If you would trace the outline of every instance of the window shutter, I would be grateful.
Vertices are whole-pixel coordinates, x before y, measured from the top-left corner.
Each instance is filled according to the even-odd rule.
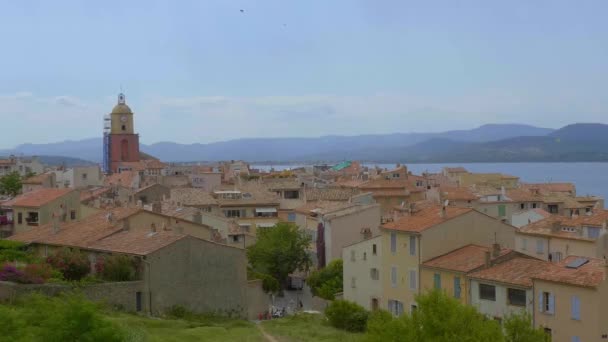
[[[455,277],[453,278],[454,284],[454,297],[458,299],[459,299],[461,295],[461,290],[460,279],[459,277]]]
[[[538,298],[539,308],[539,312],[543,312],[544,306],[543,299],[543,292],[541,291],[539,291]]]
[[[580,320],[580,301],[578,297],[576,296],[572,296],[571,301],[571,314],[573,319]]]
[[[410,289],[415,290],[417,285],[416,272],[417,271],[411,270],[409,272],[409,285]]]
[[[391,270],[391,283],[394,288],[397,284],[397,271],[396,267],[392,267]]]
[[[553,294],[550,294],[549,297],[548,305],[549,309],[548,312],[552,314],[554,313],[555,297]]]
[[[571,341],[574,342],[581,342],[580,337],[578,336],[572,336]]]

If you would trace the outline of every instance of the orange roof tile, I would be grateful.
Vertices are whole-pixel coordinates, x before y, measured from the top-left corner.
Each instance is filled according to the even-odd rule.
[[[111,190],[111,188],[109,187],[100,187],[98,188],[81,190],[80,195],[80,200],[81,202],[90,200],[95,198]]]
[[[423,263],[423,266],[431,267],[460,272],[469,272],[485,265],[486,259],[485,261],[486,252],[491,252],[493,248],[471,244],[452,251],[448,253],[429,260]],[[503,256],[511,252],[511,249],[501,249],[500,253],[497,257]]]
[[[608,220],[608,211],[604,210],[601,210],[590,216],[585,215],[576,217],[568,217],[555,215],[551,215],[538,221],[531,223],[520,228],[519,232],[526,234],[541,235],[557,237],[568,239],[586,240],[591,241],[595,240],[586,237],[582,235],[582,231],[583,227],[588,226],[602,227]],[[575,232],[566,231],[562,230],[563,227],[575,228]]]
[[[513,201],[518,202],[538,202],[542,201],[542,196],[533,194],[529,189],[524,188],[521,188],[517,189],[511,189],[506,191],[506,196]]]
[[[590,260],[587,263],[577,268],[568,268],[567,265],[579,256],[569,256],[557,264],[549,264],[549,267],[543,267],[543,271],[533,277],[535,279],[568,284],[577,286],[590,287],[596,287],[602,283],[606,278],[606,266],[604,266],[605,261],[594,258],[583,258]]]
[[[40,207],[69,193],[74,190],[67,188],[45,188],[36,190],[20,195],[11,201],[10,205],[14,207],[30,207],[35,208]]]
[[[377,190],[383,189],[387,190],[388,189],[407,189],[411,191],[418,190],[410,181],[406,180],[394,180],[378,179],[374,179],[376,180],[371,180],[364,183],[359,186],[360,189],[370,190],[379,189]]]
[[[127,231],[123,230],[99,240],[88,246],[91,249],[113,252],[140,255],[147,255],[188,236],[187,235],[171,231],[160,230],[156,232],[144,231]]]
[[[19,241],[27,243],[35,243],[86,248],[87,248],[98,240],[123,229],[119,221],[138,212],[140,208],[116,208],[111,210],[96,213],[78,221],[64,222],[60,223],[60,228],[58,232],[53,232],[53,223],[48,224],[23,232],[10,236],[9,240]],[[112,213],[112,221],[109,221],[107,217],[108,213]]]
[[[134,171],[121,171],[123,172],[113,174],[105,178],[104,183],[106,186],[118,185],[129,188],[131,188],[135,179],[138,175],[138,173]]]
[[[467,187],[455,187],[441,186],[439,189],[442,195],[442,199],[453,200],[465,200],[469,201],[476,200],[477,196]]]
[[[451,219],[473,211],[473,209],[468,208],[450,207],[446,207],[446,217],[442,217],[441,214],[442,209],[439,205],[434,207],[426,208],[412,215],[404,216],[393,222],[386,223],[382,227],[386,229],[413,232],[421,232],[438,224],[451,220]]]
[[[524,183],[520,185],[524,188],[531,188],[538,189],[542,191],[551,192],[574,192],[575,188],[574,184],[570,183]]]
[[[525,287],[532,287],[532,278],[536,276],[546,268],[551,266],[550,262],[540,260],[527,257],[516,257],[493,266],[470,274],[469,276],[472,278],[517,285]]]

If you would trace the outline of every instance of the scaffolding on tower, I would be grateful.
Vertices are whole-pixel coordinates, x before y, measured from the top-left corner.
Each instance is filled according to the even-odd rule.
[[[103,140],[103,161],[102,168],[104,174],[111,174],[111,167],[110,152],[111,148],[110,143],[111,121],[111,117],[109,114],[104,116]]]

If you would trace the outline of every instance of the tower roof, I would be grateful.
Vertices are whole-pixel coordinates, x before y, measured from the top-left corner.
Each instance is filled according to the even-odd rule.
[[[132,114],[132,112],[130,108],[126,103],[126,99],[124,93],[119,93],[118,98],[117,105],[113,108],[112,113],[113,114]]]

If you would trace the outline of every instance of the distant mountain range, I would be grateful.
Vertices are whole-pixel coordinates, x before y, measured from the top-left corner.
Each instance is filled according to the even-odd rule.
[[[490,124],[469,130],[459,130],[436,133],[401,133],[378,135],[340,136],[326,136],[315,138],[258,138],[238,139],[207,144],[183,144],[164,142],[141,146],[141,150],[164,161],[210,161],[240,159],[252,162],[302,162],[333,161],[352,159],[374,162],[408,162],[412,163],[435,162],[510,162],[551,161],[608,161],[608,124],[580,124],[567,125],[557,130],[517,124]],[[101,160],[102,138],[92,138],[78,141],[69,141],[47,144],[22,144],[11,150],[0,150],[0,155],[14,154],[64,156],[96,162]]]

